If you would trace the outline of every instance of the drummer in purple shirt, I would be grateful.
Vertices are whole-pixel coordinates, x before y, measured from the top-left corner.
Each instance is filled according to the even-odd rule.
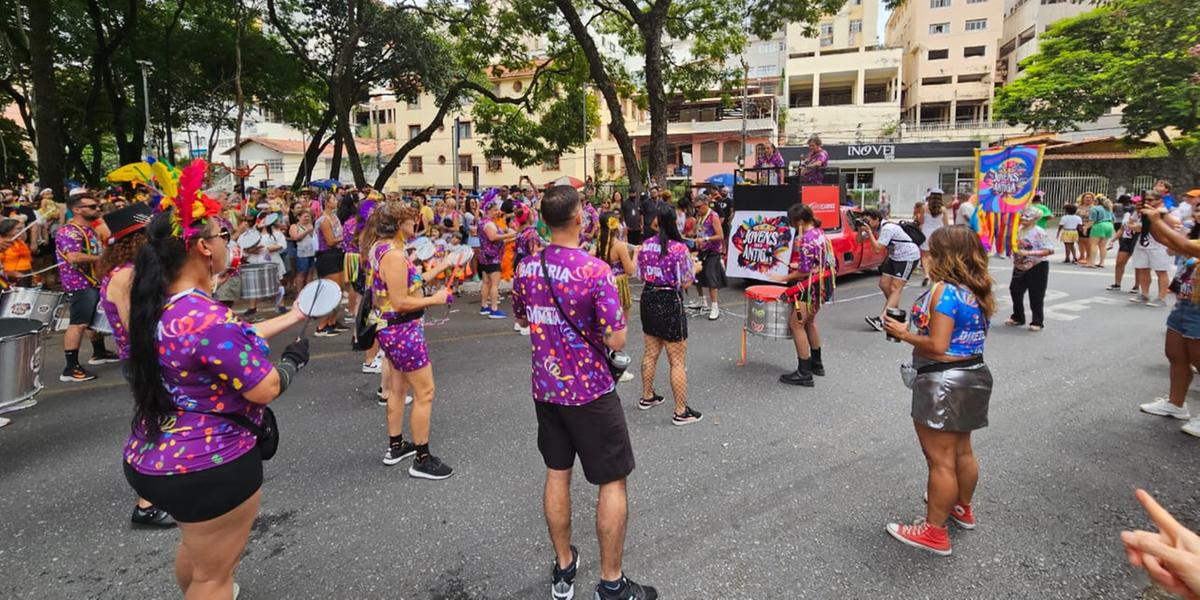
[[[68,207],[74,216],[59,229],[55,236],[56,258],[61,264],[59,274],[63,289],[67,294],[69,309],[69,325],[63,340],[66,365],[59,379],[64,382],[82,382],[94,379],[95,375],[83,368],[79,362],[79,348],[86,330],[93,345],[92,357],[88,361],[89,366],[118,362],[119,357],[105,348],[103,335],[89,329],[97,309],[99,297],[98,283],[94,269],[99,260],[102,247],[99,237],[92,226],[92,222],[100,216],[99,201],[87,190],[78,190],[68,198]]]
[[[175,578],[185,598],[232,598],[238,594],[233,579],[260,505],[263,467],[257,432],[269,415],[266,405],[282,394],[308,360],[308,340],[297,340],[285,348],[280,361],[272,365],[266,340],[305,320],[296,306],[287,314],[250,326],[212,297],[213,280],[228,265],[230,233],[219,226],[216,201],[182,201],[186,170],[180,184],[179,215],[202,214],[191,220],[173,219],[176,208],[155,216],[146,227],[147,242],[139,251],[134,267],[129,322],[131,372],[135,406],[132,430],[123,451],[125,478],[139,495],[172,515],[179,524],[181,538],[175,559]]]
[[[626,477],[634,470],[634,458],[624,415],[604,353],[625,348],[626,323],[610,266],[578,248],[584,212],[578,192],[569,186],[555,186],[546,193],[541,203],[542,218],[551,230],[551,243],[544,251],[520,261],[513,281],[513,310],[519,325],[531,327],[532,357],[532,389],[538,425],[538,446],[547,468],[543,507],[556,557],[552,572],[552,599],[573,598],[579,553],[571,543],[570,479],[577,454],[588,482],[600,487],[596,523],[600,549],[601,580],[593,596],[600,600],[656,600],[655,588],[640,585],[625,577],[621,569],[627,516]]]

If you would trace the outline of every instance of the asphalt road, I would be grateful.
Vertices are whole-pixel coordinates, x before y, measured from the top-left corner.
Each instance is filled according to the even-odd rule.
[[[684,429],[670,425],[670,407],[635,411],[638,383],[621,384],[638,466],[630,481],[630,522],[624,568],[633,579],[658,586],[663,598],[1142,598],[1148,579],[1126,565],[1116,534],[1123,528],[1149,526],[1131,492],[1145,486],[1190,527],[1200,527],[1196,440],[1178,432],[1180,422],[1142,415],[1135,406],[1166,392],[1167,367],[1161,351],[1166,310],[1129,305],[1126,294],[1102,291],[1110,274],[1053,265],[1047,329],[1037,334],[996,325],[986,347],[996,381],[989,426],[974,436],[982,474],[975,507],[981,525],[973,532],[953,531],[954,556],[940,558],[902,546],[884,533],[885,522],[921,516],[925,468],[908,416],[909,400],[896,371],[907,350],[866,329],[861,317],[880,312],[874,277],[844,278],[835,304],[821,313],[827,374],[813,390],[780,385],[775,377],[794,366],[791,342],[751,339],[749,365],[737,367],[741,288],[724,290],[726,314],[717,322],[692,320],[689,361],[691,403],[705,414],[704,422]],[[536,447],[529,377],[529,341],[511,332],[511,321],[485,321],[466,297],[448,323],[428,328],[438,387],[433,418],[433,450],[456,469],[445,483],[410,479],[404,466],[386,467],[379,460],[386,443],[384,411],[372,398],[378,378],[360,374],[346,337],[313,340],[315,358],[292,389],[274,404],[283,431],[280,452],[266,467],[263,507],[237,578],[244,598],[545,599],[551,554],[541,510],[543,468]],[[0,433],[0,598],[177,598],[172,569],[177,532],[132,530],[127,519],[134,499],[121,474],[120,455],[132,408],[116,365],[99,369],[100,379],[83,384],[48,383],[36,407],[7,415],[14,421]],[[594,489],[579,476],[574,483],[575,540],[584,560],[576,591],[587,599],[599,575],[593,525]],[[52,337],[46,347],[48,380],[61,369],[60,337]],[[999,261],[993,269],[1003,295],[1011,272]],[[661,360],[658,387],[669,399],[665,359]],[[640,360],[641,335],[630,335],[630,353]]]

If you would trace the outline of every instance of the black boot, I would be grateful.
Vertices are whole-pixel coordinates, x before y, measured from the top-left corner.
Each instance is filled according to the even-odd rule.
[[[821,348],[812,348],[811,353],[811,371],[813,375],[820,376],[825,376],[825,372],[822,361],[821,352]]]
[[[780,382],[791,385],[795,385],[807,387],[813,387],[815,384],[811,367],[811,359],[798,359],[798,366],[797,371],[780,376]]]

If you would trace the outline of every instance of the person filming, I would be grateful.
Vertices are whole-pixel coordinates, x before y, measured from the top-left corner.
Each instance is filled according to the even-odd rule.
[[[921,248],[900,224],[883,220],[881,215],[876,209],[868,209],[861,212],[863,220],[860,230],[861,234],[874,248],[876,252],[886,251],[888,255],[880,268],[879,288],[885,297],[884,307],[879,316],[869,316],[865,318],[866,323],[877,331],[883,331],[883,313],[890,309],[898,308],[903,290],[915,267],[921,261]]]

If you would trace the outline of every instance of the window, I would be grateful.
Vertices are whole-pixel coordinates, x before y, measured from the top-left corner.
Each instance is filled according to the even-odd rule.
[[[543,170],[559,170],[560,166],[560,158],[558,154],[554,154],[546,157],[543,162]]]
[[[951,1],[949,0],[930,0],[930,7],[935,9],[937,8],[950,7]]]
[[[700,149],[699,161],[703,163],[712,163],[719,162],[719,144],[715,141],[701,142]]]
[[[611,174],[616,172],[615,155],[608,155],[607,158],[607,171]]]
[[[820,26],[820,43],[821,47],[833,45],[833,23],[822,23]]]
[[[972,46],[964,48],[964,57],[970,57],[985,56],[986,52],[986,46]]]
[[[980,82],[984,80],[986,76],[986,73],[976,73],[974,74],[963,74],[958,76],[957,80],[959,83]]]
[[[459,172],[472,172],[472,156],[468,154],[462,154],[458,156]]]
[[[929,25],[929,33],[933,35],[940,34],[944,34],[949,33],[950,29],[949,23],[937,23]]]
[[[862,30],[862,20],[851,20],[849,26],[849,31],[851,34],[860,33]]]
[[[737,158],[741,155],[742,146],[740,140],[733,140],[724,142],[723,153],[723,161],[733,163],[737,162]]]
[[[521,81],[514,81],[513,86],[513,91],[519,93],[523,89],[523,85]]]
[[[409,174],[423,173],[423,162],[421,156],[409,156]]]
[[[979,31],[987,29],[987,18],[984,19],[970,19],[965,22],[965,31]]]
[[[928,60],[936,60],[947,59],[949,54],[948,49],[931,49],[928,53]]]
[[[408,110],[416,110],[420,108],[420,101],[419,97],[415,99],[407,102],[407,106]]]
[[[979,4],[987,2],[987,0],[967,0],[966,4]],[[1043,3],[1045,3],[1045,0],[1043,0]]]
[[[283,171],[283,159],[266,159],[265,164],[268,170],[272,172],[279,173]]]
[[[470,121],[461,121],[457,123],[458,129],[458,136],[460,140],[465,139],[471,139],[472,136],[471,123]]]
[[[408,125],[408,139],[412,139],[416,137],[420,133],[421,129],[422,129],[420,125]]]
[[[937,85],[950,84],[953,78],[950,76],[941,76],[937,77],[932,77],[922,78],[921,85]]]
[[[500,172],[502,168],[502,158],[500,157],[491,156],[487,158],[487,172]]]

